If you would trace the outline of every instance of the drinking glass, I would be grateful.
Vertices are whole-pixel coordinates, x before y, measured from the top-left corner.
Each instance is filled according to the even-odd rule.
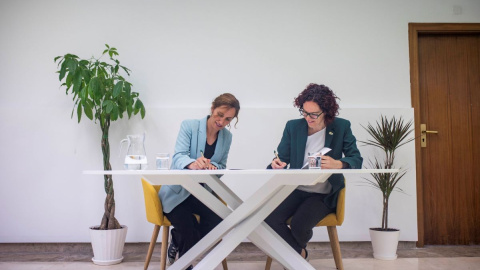
[[[156,156],[156,166],[157,170],[167,170],[169,169],[169,165],[170,157],[169,153],[157,153]]]

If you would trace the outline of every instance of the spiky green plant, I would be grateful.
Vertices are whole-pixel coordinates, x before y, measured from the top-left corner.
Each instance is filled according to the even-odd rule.
[[[390,120],[385,116],[381,116],[380,122],[376,121],[376,126],[374,126],[369,123],[367,127],[362,126],[372,138],[365,141],[360,141],[361,143],[379,148],[385,153],[384,160],[380,161],[375,157],[373,162],[370,158],[369,162],[370,166],[375,169],[393,169],[394,167],[395,153],[398,148],[414,140],[416,138],[408,138],[413,131],[412,126],[412,121],[405,122],[401,117],[397,119],[394,115]],[[382,225],[381,230],[388,230],[388,217],[389,199],[392,192],[395,191],[403,192],[403,190],[396,186],[401,179],[405,174],[407,170],[402,170],[397,173],[379,173],[371,174],[373,180],[364,178],[368,184],[381,191],[383,198]]]
[[[139,98],[139,94],[131,90],[132,84],[126,80],[120,73],[121,69],[129,76],[131,71],[124,66],[120,65],[120,61],[114,57],[118,55],[117,49],[106,44],[106,48],[98,59],[93,57],[86,59],[81,59],[77,56],[72,54],[67,54],[60,56],[54,58],[54,62],[58,62],[59,82],[65,81],[60,85],[66,87],[66,94],[73,94],[74,106],[72,112],[72,119],[76,108],[78,121],[79,123],[83,113],[91,120],[99,124],[102,131],[101,144],[104,170],[111,170],[110,159],[109,129],[111,122],[123,117],[126,111],[128,118],[139,113],[143,119],[145,115],[145,109],[143,104]],[[104,214],[99,229],[104,230],[122,228],[115,217],[115,205],[113,183],[112,175],[104,175],[104,188],[107,195],[106,196],[104,207]],[[102,56],[109,56],[109,62],[101,61]]]

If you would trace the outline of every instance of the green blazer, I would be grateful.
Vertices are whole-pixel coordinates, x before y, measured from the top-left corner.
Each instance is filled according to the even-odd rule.
[[[351,125],[349,121],[341,118],[336,118],[333,122],[326,127],[325,147],[333,149],[325,155],[347,163],[351,169],[361,169],[363,160],[356,145],[356,139],[351,130]],[[308,135],[308,125],[305,119],[302,118],[288,121],[284,130],[282,138],[277,150],[280,159],[290,165],[289,169],[300,169],[304,164],[305,149]],[[336,208],[338,194],[341,189],[345,186],[343,174],[333,174],[328,180],[332,186],[332,190],[325,198],[324,203],[331,208]],[[267,168],[271,168],[271,164]]]

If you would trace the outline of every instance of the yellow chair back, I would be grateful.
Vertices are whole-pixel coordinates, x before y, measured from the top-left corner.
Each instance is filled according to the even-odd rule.
[[[328,215],[319,222],[316,226],[339,226],[343,224],[345,213],[345,201],[346,185],[339,193],[337,200],[337,202],[336,213],[332,213]]]
[[[147,220],[151,223],[161,226],[171,226],[170,221],[164,216],[162,204],[158,196],[158,192],[162,185],[151,185],[149,182],[142,178],[142,183],[144,195],[145,205]]]

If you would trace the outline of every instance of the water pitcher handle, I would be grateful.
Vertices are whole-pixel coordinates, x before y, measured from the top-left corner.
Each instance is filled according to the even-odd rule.
[[[122,153],[123,146],[125,142],[128,142],[128,139],[124,139],[120,141],[120,144],[119,157],[121,157]]]

